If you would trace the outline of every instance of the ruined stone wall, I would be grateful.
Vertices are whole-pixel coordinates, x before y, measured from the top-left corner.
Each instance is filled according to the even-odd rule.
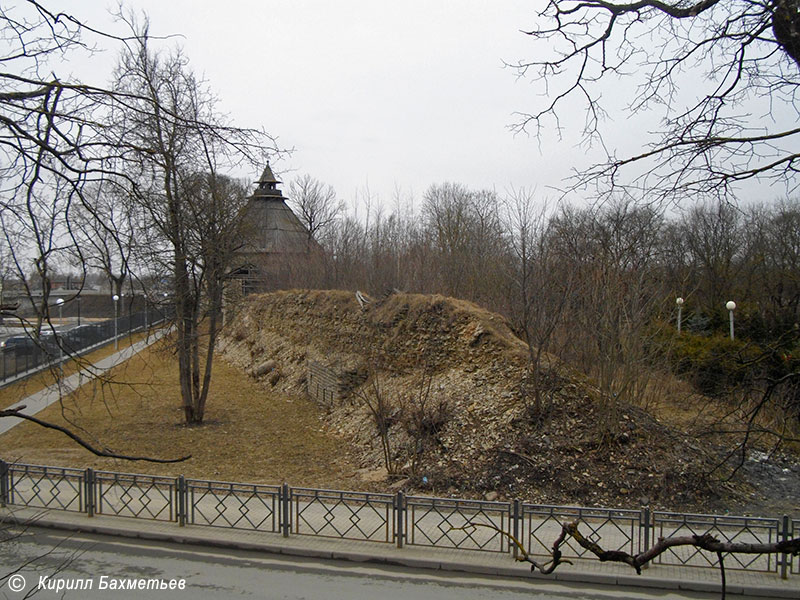
[[[307,391],[309,396],[323,406],[329,406],[340,398],[338,376],[334,370],[316,361],[308,360]]]
[[[355,368],[345,368],[338,366],[330,366],[314,360],[308,360],[308,367],[306,383],[308,395],[322,406],[329,406],[333,403],[348,397],[352,391],[366,381],[368,375],[365,369]]]

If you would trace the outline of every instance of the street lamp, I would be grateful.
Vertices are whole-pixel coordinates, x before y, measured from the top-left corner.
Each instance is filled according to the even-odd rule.
[[[736,309],[736,305],[734,301],[728,301],[726,304],[726,308],[729,312],[730,334],[730,339],[733,340],[734,338],[734,310]]]
[[[59,309],[59,320],[63,328],[63,310],[64,298],[59,298],[55,301]],[[59,344],[58,343],[59,349],[59,356],[60,364],[63,363],[63,336]]]
[[[681,332],[682,316],[682,306],[685,300],[681,297],[676,298],[677,312],[677,332],[679,333]]]
[[[77,323],[79,327],[81,324],[81,299],[80,295],[76,295],[77,305]]]
[[[115,293],[112,298],[114,305],[114,347],[116,351],[118,348],[118,306],[119,296]]]

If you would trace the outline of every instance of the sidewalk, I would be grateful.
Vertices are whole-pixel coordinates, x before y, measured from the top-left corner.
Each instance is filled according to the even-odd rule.
[[[578,560],[572,565],[565,564],[548,576],[530,573],[530,564],[515,562],[510,554],[506,554],[413,546],[399,548],[391,544],[294,535],[284,539],[280,534],[196,525],[181,527],[177,523],[98,515],[91,517],[78,513],[25,508],[19,509],[10,506],[0,510],[0,520],[11,518],[37,526],[75,532],[84,532],[150,540],[254,551],[293,556],[352,561],[446,571],[462,572],[516,579],[524,578],[589,583],[606,586],[628,586],[715,593],[720,593],[720,572],[715,569],[654,565],[644,570],[640,577],[627,565],[603,563],[595,560]],[[800,598],[797,575],[783,581],[776,573],[747,573],[728,569],[726,573],[728,597],[740,595],[768,598]]]
[[[156,342],[167,333],[166,327],[157,330],[145,339],[112,354],[92,365],[40,391],[35,393],[7,408],[11,409],[21,406],[27,407],[20,413],[33,416],[61,398],[70,394],[83,385],[90,382],[103,373],[124,362],[148,346]],[[23,421],[23,419],[9,417],[0,420],[0,435]]]

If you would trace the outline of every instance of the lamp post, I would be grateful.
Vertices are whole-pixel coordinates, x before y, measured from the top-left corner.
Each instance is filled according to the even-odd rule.
[[[77,305],[77,323],[79,327],[81,324],[81,299],[80,295],[76,295]]]
[[[734,338],[734,311],[736,308],[735,302],[731,300],[726,303],[726,308],[729,312],[730,334],[730,339],[733,340]]]
[[[119,296],[115,293],[112,298],[114,305],[114,347],[116,351],[118,348],[118,306]]]
[[[55,301],[59,309],[59,320],[63,328],[63,310],[64,298],[59,298]],[[58,343],[59,349],[59,356],[60,364],[63,363],[63,336],[59,344]]]
[[[681,330],[682,320],[682,305],[684,304],[684,300],[681,296],[676,299],[677,311],[677,331],[680,335]]]

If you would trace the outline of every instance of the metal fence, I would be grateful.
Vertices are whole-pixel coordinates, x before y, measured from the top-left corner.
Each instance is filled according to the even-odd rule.
[[[483,552],[518,553],[509,536],[517,539],[531,556],[550,556],[553,544],[564,524],[577,521],[583,536],[607,549],[636,554],[647,550],[661,537],[711,534],[723,542],[768,543],[800,537],[800,519],[743,517],[679,513],[662,511],[537,505],[520,502],[493,502],[472,500],[343,491],[192,479],[10,463],[0,462],[0,506],[13,505],[117,516],[175,522],[179,525],[201,525],[261,531],[291,536],[304,535],[392,544],[400,548],[409,545]],[[733,555],[725,557],[725,569],[774,573],[784,578],[800,574],[800,561],[785,553],[761,555]],[[656,563],[692,567],[711,567],[717,565],[717,556],[691,546],[671,548],[656,559]],[[574,561],[594,557],[569,537],[561,547],[563,557]]]
[[[654,511],[653,516],[653,524],[657,537],[669,537],[710,533],[722,542],[761,543],[773,543],[784,539],[784,524],[782,519],[686,514]],[[718,565],[717,554],[704,552],[697,548],[689,546],[682,546],[669,549],[657,558],[658,563],[665,564],[708,567]],[[781,557],[774,555],[753,554],[727,556],[725,562],[726,568],[767,572],[778,572],[782,564]],[[791,539],[791,532],[786,531],[787,539]]]
[[[549,556],[552,552],[552,544],[561,532],[563,525],[576,521],[580,522],[580,531],[589,540],[601,544],[605,550],[623,551],[633,555],[649,547],[651,525],[648,509],[636,510],[522,504],[516,511],[521,518],[520,529],[521,537],[518,537],[528,553],[534,556]],[[578,544],[571,538],[567,538],[560,548],[564,559],[579,559],[591,557],[587,550]]]
[[[795,539],[800,537],[800,519],[794,519],[789,522],[787,529],[789,530],[789,539]],[[800,558],[796,558],[790,562],[790,572],[793,574],[800,574]],[[789,520],[784,516],[785,521]]]
[[[164,310],[152,310],[123,315],[118,318],[95,322],[89,322],[71,327],[52,330],[44,329],[36,339],[29,331],[13,335],[4,340],[0,352],[0,382],[24,373],[33,372],[50,365],[57,364],[66,357],[79,354],[93,347],[101,345],[135,331],[146,329],[161,323],[166,319]]]

